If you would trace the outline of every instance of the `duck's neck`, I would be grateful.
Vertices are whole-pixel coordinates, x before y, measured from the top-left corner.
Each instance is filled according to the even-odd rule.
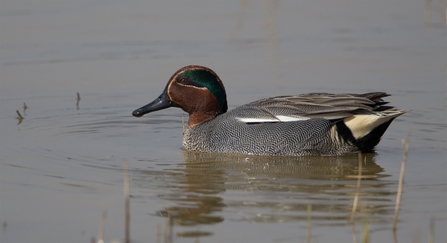
[[[189,127],[193,127],[203,123],[221,114],[221,113],[214,111],[210,111],[206,112],[202,111],[196,111],[189,114],[189,119],[187,124]]]
[[[194,92],[188,93],[184,92],[186,96],[190,98],[188,102],[181,103],[182,109],[189,114],[188,126],[193,127],[211,119],[221,114],[226,112],[226,102],[223,110],[218,100],[213,94],[206,89],[200,89],[194,88]],[[191,97],[196,98],[191,100]],[[182,99],[186,101],[186,98]]]

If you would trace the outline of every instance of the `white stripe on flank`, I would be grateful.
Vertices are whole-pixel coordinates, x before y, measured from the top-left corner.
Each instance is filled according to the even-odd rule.
[[[303,117],[294,117],[278,115],[278,116],[275,117],[277,118],[282,122],[301,121],[302,121],[310,119],[311,118]]]
[[[275,122],[279,122],[279,120],[275,119],[270,119],[254,118],[236,118],[240,121],[246,123],[262,123]]]
[[[268,118],[236,118],[240,121],[246,123],[262,123],[281,122],[285,122],[300,121],[307,120],[310,118],[302,117],[292,117],[279,115],[275,117],[278,119]]]

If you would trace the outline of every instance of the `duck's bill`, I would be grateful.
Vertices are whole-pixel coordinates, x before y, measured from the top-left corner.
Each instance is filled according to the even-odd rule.
[[[159,97],[150,103],[132,112],[132,115],[136,117],[140,117],[148,113],[168,108],[172,106],[172,102],[168,97],[165,91]]]

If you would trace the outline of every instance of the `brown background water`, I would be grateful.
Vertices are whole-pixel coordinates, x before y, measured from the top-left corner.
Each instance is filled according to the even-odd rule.
[[[424,16],[424,0],[351,1],[110,1],[1,0],[0,5],[0,221],[4,224],[0,234],[0,242],[87,242],[97,234],[102,211],[107,210],[105,241],[124,237],[123,162],[129,161],[131,184],[131,237],[133,242],[153,242],[165,240],[156,233],[163,232],[167,214],[173,218],[173,242],[310,242],[352,242],[355,235],[360,242],[360,231],[365,223],[370,229],[371,242],[393,242],[392,221],[402,155],[401,142],[411,130],[411,141],[397,234],[398,242],[428,242],[430,228],[434,230],[434,242],[447,241],[446,92],[446,50],[445,1],[434,1]],[[349,223],[358,170],[357,156],[288,158],[231,157],[190,153],[181,150],[182,111],[178,109],[165,110],[138,119],[131,116],[132,111],[157,97],[174,71],[187,64],[205,65],[215,70],[226,85],[230,109],[263,97],[311,92],[357,92],[386,91],[392,94],[388,99],[394,105],[411,111],[393,122],[374,154],[367,155],[359,197],[359,207],[353,231]],[[26,118],[18,125],[16,110]],[[80,92],[81,102],[76,107],[76,92]],[[311,205],[311,220],[306,219]],[[22,109],[24,101],[29,109]]]

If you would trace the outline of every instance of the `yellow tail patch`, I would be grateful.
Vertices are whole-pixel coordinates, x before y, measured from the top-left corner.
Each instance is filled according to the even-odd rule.
[[[355,115],[345,118],[344,121],[345,125],[350,129],[355,139],[358,139],[368,134],[375,128],[395,117],[396,117],[401,114],[399,114],[387,116],[382,116],[375,114],[358,114],[360,115]]]

